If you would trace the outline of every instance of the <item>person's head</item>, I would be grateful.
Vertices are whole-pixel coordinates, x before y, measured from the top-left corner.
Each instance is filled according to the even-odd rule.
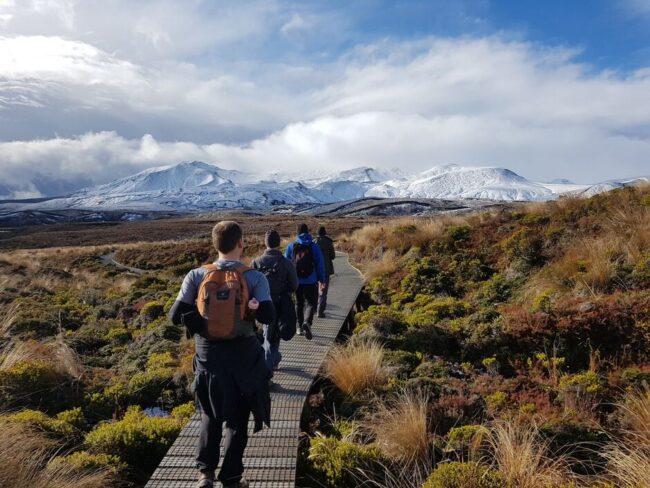
[[[221,221],[214,226],[212,233],[213,245],[220,255],[228,255],[237,260],[241,255],[243,251],[243,232],[241,226],[237,223],[233,221]]]
[[[321,236],[326,236],[327,234],[326,230],[324,226],[320,226],[318,229],[318,236],[323,237]]]
[[[265,236],[265,244],[268,249],[275,249],[279,248],[281,243],[281,239],[279,233],[275,230],[268,230]]]
[[[306,223],[302,223],[298,225],[297,232],[300,236],[300,234],[304,234],[309,233],[309,229]]]

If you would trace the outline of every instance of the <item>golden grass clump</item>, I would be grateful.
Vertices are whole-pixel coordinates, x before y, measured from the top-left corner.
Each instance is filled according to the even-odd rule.
[[[538,430],[535,426],[513,419],[498,421],[493,424],[487,437],[487,442],[492,460],[502,475],[506,485],[521,488],[537,488],[545,486],[556,486],[566,482],[569,477],[569,472],[566,461],[562,456],[548,457],[548,441],[544,441],[540,436]]]
[[[605,457],[608,462],[608,470],[610,475],[620,486],[631,487],[642,487],[649,486],[650,474],[650,390],[644,389],[627,394],[625,401],[619,407],[624,438],[610,445],[605,452]]]
[[[111,485],[112,477],[109,473],[102,471],[80,471],[64,465],[59,465],[53,469],[48,469],[48,465],[58,447],[55,442],[38,433],[32,431],[20,424],[3,422],[0,425],[0,487],[59,488],[103,488]]]
[[[409,463],[426,459],[430,449],[428,425],[428,399],[426,394],[419,390],[404,389],[392,397],[378,402],[374,410],[368,417],[365,423],[366,429],[371,433],[382,452],[389,458]]]
[[[353,396],[368,390],[373,390],[384,384],[387,378],[387,374],[383,365],[384,355],[384,347],[376,341],[353,340],[345,345],[338,345],[332,348],[325,363],[324,374],[345,394]]]

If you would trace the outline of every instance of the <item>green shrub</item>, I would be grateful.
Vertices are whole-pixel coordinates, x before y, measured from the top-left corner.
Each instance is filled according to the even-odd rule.
[[[171,410],[171,417],[172,417],[182,422],[188,421],[194,414],[196,410],[196,406],[194,400],[180,405]]]
[[[527,227],[523,227],[501,242],[502,248],[513,263],[525,269],[539,265],[543,263],[545,259],[543,252],[543,239],[534,231]]]
[[[355,332],[359,332],[370,326],[377,328],[379,332],[388,335],[394,333],[404,326],[400,326],[403,322],[403,317],[401,313],[393,308],[385,305],[371,305],[368,309],[358,313],[355,316],[355,321],[356,327]]]
[[[448,372],[443,361],[426,361],[417,366],[412,375],[419,377],[440,378],[444,378],[448,376]]]
[[[73,399],[74,393],[71,388],[72,378],[57,370],[52,363],[40,360],[34,361],[22,361],[7,369],[0,370],[0,408],[37,407],[50,411],[59,410],[66,407]]]
[[[95,454],[85,451],[79,451],[68,455],[55,457],[48,465],[48,469],[58,470],[59,469],[86,472],[107,471],[119,476],[123,472],[128,468],[125,464],[121,462],[119,457],[103,453]]]
[[[164,305],[157,301],[152,301],[145,304],[140,311],[140,315],[146,322],[150,322],[164,315]]]
[[[413,302],[409,303],[404,306],[404,318],[407,324],[415,327],[434,324],[443,319],[451,319],[464,316],[470,311],[471,307],[467,302],[451,297],[439,297],[421,294],[416,296]]]
[[[468,239],[470,235],[471,231],[471,227],[468,225],[456,225],[448,228],[447,231],[447,236],[449,240],[453,243],[462,242]]]
[[[493,412],[498,411],[504,409],[508,405],[509,399],[508,394],[502,391],[498,391],[494,393],[486,396],[485,399],[486,404],[489,410]]]
[[[468,451],[470,447],[476,444],[480,444],[481,440],[489,431],[482,425],[464,425],[466,426],[455,427],[450,430],[447,437],[448,441],[447,440],[446,450],[451,451],[459,451],[463,452]]]
[[[414,259],[408,264],[409,274],[403,278],[400,285],[404,294],[400,299],[401,302],[407,301],[419,294],[428,295],[434,295],[443,293],[453,295],[456,293],[455,282],[453,275],[443,270],[433,257],[427,256],[418,259]],[[395,302],[397,296],[395,296],[392,301]]]
[[[67,443],[74,444],[81,441],[83,437],[81,430],[71,423],[63,419],[72,416],[66,414],[53,418],[40,411],[27,409],[14,414],[8,415],[5,417],[7,421],[26,425],[34,429],[41,431],[51,437],[56,439],[65,440]]]
[[[130,331],[124,327],[117,327],[115,328],[111,328],[108,332],[106,336],[109,341],[123,344],[128,342],[131,340],[132,336]]]
[[[640,387],[646,384],[650,384],[650,373],[643,371],[635,367],[631,367],[624,370],[621,376],[622,380],[631,385],[636,387]]]
[[[358,486],[358,470],[378,471],[383,460],[380,449],[373,445],[363,445],[333,437],[319,436],[311,439],[309,451],[309,459],[316,472],[325,478],[330,485],[339,488],[354,488]]]
[[[439,464],[426,481],[422,488],[503,488],[505,485],[504,481],[498,472],[486,466],[473,462],[468,463],[454,462]]]
[[[85,437],[85,445],[92,453],[101,453],[118,456],[120,460],[146,474],[151,473],[159,463],[179,433],[182,425],[175,417],[149,417],[138,407],[130,407],[122,420],[114,422],[108,422],[100,424]]]
[[[393,351],[390,350],[385,352],[384,357],[384,364],[389,367],[391,372],[390,374],[399,377],[408,377],[417,367],[421,361],[420,357],[416,353],[401,350]]]

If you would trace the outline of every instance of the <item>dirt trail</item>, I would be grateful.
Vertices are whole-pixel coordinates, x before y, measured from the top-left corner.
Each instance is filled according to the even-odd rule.
[[[102,263],[107,266],[116,266],[117,268],[126,270],[135,274],[141,274],[145,273],[145,270],[133,267],[128,266],[115,261],[116,252],[112,252],[107,254],[100,256]]]

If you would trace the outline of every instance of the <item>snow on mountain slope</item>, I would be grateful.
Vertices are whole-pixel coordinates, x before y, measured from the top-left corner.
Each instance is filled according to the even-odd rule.
[[[388,181],[369,189],[365,196],[427,198],[456,199],[472,198],[510,201],[525,200],[548,200],[553,198],[553,192],[542,185],[528,180],[507,169],[484,167],[462,167],[455,165],[447,165],[432,168],[414,177],[401,180]]]
[[[419,174],[407,176],[398,170],[378,170],[367,166],[336,172],[303,173],[302,178],[288,174],[255,175],[235,170],[226,170],[210,164],[194,161],[148,169],[137,174],[95,187],[82,190],[67,197],[53,199],[42,202],[21,204],[21,208],[30,209],[175,210],[205,210],[225,208],[240,208],[263,209],[274,205],[312,203],[330,203],[367,197],[461,199],[483,199],[507,201],[533,200],[540,201],[558,198],[560,194],[576,194],[587,196],[630,184],[638,180],[604,182],[596,185],[577,185],[569,182],[539,183],[533,182],[507,169],[492,167],[463,167],[456,165],[437,166]]]
[[[650,177],[640,177],[638,178],[623,180],[612,180],[599,183],[592,185],[585,185],[578,189],[565,193],[568,195],[583,197],[589,197],[616,189],[636,184],[650,182]]]

